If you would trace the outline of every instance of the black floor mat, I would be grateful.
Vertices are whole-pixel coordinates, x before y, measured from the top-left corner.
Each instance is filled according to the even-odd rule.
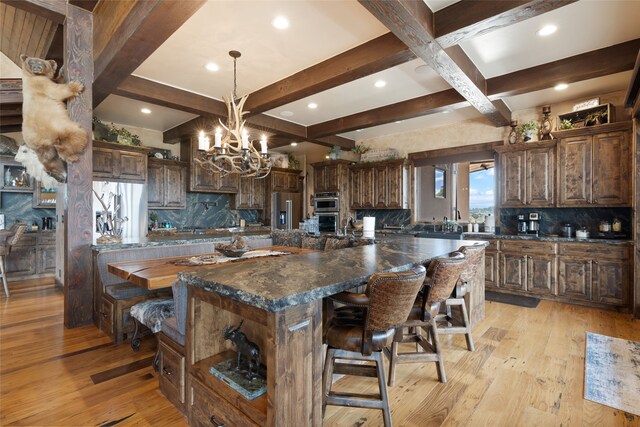
[[[514,305],[529,308],[536,308],[540,301],[540,299],[526,296],[522,296],[503,293],[491,291],[485,291],[485,300],[490,301]]]

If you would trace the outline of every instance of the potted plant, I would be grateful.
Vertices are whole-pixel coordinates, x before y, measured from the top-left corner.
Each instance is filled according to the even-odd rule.
[[[288,158],[288,168],[291,169],[300,169],[300,162],[297,158],[296,159],[292,153],[286,153]]]
[[[341,150],[341,147],[336,145],[334,145],[328,152],[328,157],[332,160],[336,160],[340,154]]]
[[[605,111],[595,111],[597,112],[590,113],[585,119],[585,126],[588,126],[599,125],[607,123],[607,112]]]
[[[535,131],[539,130],[539,123],[533,120],[524,123],[518,127],[519,133],[524,136],[523,137],[523,142],[527,142],[531,140]]]
[[[109,132],[110,135],[115,135],[118,143],[127,145],[140,146],[141,142],[138,135],[132,133],[123,127],[124,128],[116,128],[112,122],[111,125],[112,127]]]
[[[157,213],[153,212],[152,212],[149,214],[150,226],[151,229],[157,229],[158,227],[158,217]]]
[[[574,127],[572,122],[570,121],[571,120],[565,119],[561,121],[559,125],[559,130],[566,130],[571,129]]]

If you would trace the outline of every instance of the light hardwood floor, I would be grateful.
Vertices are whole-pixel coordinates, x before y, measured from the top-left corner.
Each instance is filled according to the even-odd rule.
[[[583,426],[640,426],[640,418],[583,399],[585,331],[640,341],[640,323],[623,314],[543,301],[535,310],[496,303],[487,303],[485,320],[474,329],[476,352],[467,352],[463,336],[443,337],[448,383],[438,384],[434,364],[401,365],[397,372],[397,386],[389,388],[394,426]],[[152,338],[144,339],[139,353],[133,353],[128,343],[115,346],[93,326],[70,329],[63,328],[63,294],[48,282],[11,283],[11,299],[0,298],[0,426],[186,426],[186,421],[159,392],[157,375],[150,366],[155,344]],[[377,426],[383,424],[380,411],[329,407],[324,420],[326,426]],[[338,382],[335,389],[375,390],[374,381],[347,378]]]

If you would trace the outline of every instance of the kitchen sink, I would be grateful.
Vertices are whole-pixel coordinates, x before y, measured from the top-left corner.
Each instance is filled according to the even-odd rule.
[[[424,231],[416,234],[415,233],[415,237],[424,238],[435,238],[440,239],[459,240],[463,240],[463,236],[462,233],[446,232],[440,232]]]

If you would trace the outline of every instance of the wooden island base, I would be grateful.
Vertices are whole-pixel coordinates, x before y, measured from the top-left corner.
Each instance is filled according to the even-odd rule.
[[[189,285],[189,311],[187,319],[187,410],[190,425],[249,425],[272,426],[293,425],[322,426],[322,400],[320,391],[322,386],[322,317],[320,300],[296,306],[277,312],[269,312]],[[223,330],[228,325],[236,325],[244,319],[242,330],[250,340],[258,344],[261,350],[261,364],[267,368],[267,393],[250,401],[210,373],[209,367],[230,356],[229,350],[234,350],[232,343],[223,339]]]

